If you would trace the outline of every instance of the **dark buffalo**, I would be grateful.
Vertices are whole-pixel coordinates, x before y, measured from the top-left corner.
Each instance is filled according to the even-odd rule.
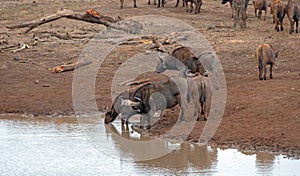
[[[114,121],[120,114],[121,118],[121,121],[123,125],[126,121],[126,125],[128,122],[128,118],[138,113],[131,108],[132,107],[124,106],[122,104],[122,100],[124,99],[128,99],[129,97],[129,93],[128,91],[124,91],[116,97],[111,107],[105,114],[105,123],[107,124]]]
[[[185,117],[187,102],[190,98],[188,92],[188,85],[187,80],[182,78],[179,86],[177,82],[171,79],[166,80],[154,83],[148,83],[140,87],[131,94],[128,100],[123,100],[123,105],[132,107],[138,113],[142,115],[146,115],[148,120],[147,129],[151,128],[151,121],[153,116],[156,111],[160,110],[169,109],[175,107],[178,103],[181,108],[181,112],[180,119],[185,121]],[[142,121],[140,127],[144,127]],[[185,95],[181,95],[180,93],[181,92]]]
[[[184,0],[185,5],[186,7],[186,11],[189,12],[193,12],[193,5],[195,5],[195,9],[194,12],[195,14],[199,13],[202,5],[202,0]],[[188,7],[188,3],[190,3],[190,8]]]

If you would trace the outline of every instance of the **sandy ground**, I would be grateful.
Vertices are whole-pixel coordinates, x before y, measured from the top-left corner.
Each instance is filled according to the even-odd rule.
[[[118,0],[107,1],[83,0],[62,1],[56,0],[49,1],[35,0],[27,0],[17,1],[5,0],[0,2],[0,86],[0,113],[8,113],[31,114],[38,116],[50,115],[55,116],[62,115],[66,116],[74,114],[72,99],[72,89],[73,71],[56,74],[48,70],[58,65],[76,61],[86,43],[96,34],[105,28],[101,25],[93,24],[67,19],[61,19],[38,27],[27,34],[23,34],[25,29],[8,30],[5,26],[35,19],[54,13],[62,8],[66,8],[74,11],[83,12],[88,9],[94,9],[106,15],[127,18],[138,15],[147,15],[152,14],[163,15],[180,19],[198,29],[214,47],[222,63],[226,78],[227,86],[227,103],[223,119],[210,144],[249,150],[264,150],[286,154],[290,156],[300,156],[300,65],[299,58],[300,34],[294,34],[290,35],[288,31],[289,25],[287,18],[283,19],[285,30],[281,32],[276,32],[272,23],[272,18],[268,12],[266,21],[255,19],[253,5],[249,4],[247,24],[247,30],[239,31],[232,28],[233,24],[230,7],[222,4],[218,1],[204,1],[200,14],[187,14],[183,8],[174,8],[175,0],[168,1],[165,8],[157,9],[154,5],[148,6],[146,0],[138,2],[139,9],[132,8],[132,2],[126,1],[125,9],[120,9]],[[111,54],[106,60],[97,76],[96,87],[96,97],[99,109],[103,110],[111,104],[110,89],[112,79],[116,69],[123,62],[130,57],[145,50],[132,46],[125,46],[118,49],[119,55]],[[255,48],[262,43],[271,43],[280,53],[274,71],[274,79],[265,81],[258,81],[258,72],[254,57]],[[150,134],[159,134],[164,127],[177,116],[169,113],[162,123],[162,128],[154,128]],[[200,121],[188,138],[192,141],[198,137],[205,122]],[[16,53],[11,51],[16,48],[19,41],[29,44],[30,48]],[[68,35],[74,38],[66,40],[55,37],[55,34]],[[39,38],[38,44],[33,46],[34,38]],[[178,109],[174,113],[178,113]]]

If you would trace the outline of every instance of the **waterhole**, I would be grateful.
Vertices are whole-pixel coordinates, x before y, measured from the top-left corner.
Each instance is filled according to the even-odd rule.
[[[276,155],[265,152],[241,152],[235,149],[229,149],[223,150],[219,148],[208,146],[201,146],[193,144],[180,143],[165,143],[166,148],[172,151],[161,157],[146,161],[135,161],[130,154],[131,149],[121,146],[117,139],[113,133],[117,133],[124,138],[130,138],[130,140],[148,140],[132,130],[123,130],[119,123],[115,123],[111,126],[102,126],[97,135],[100,141],[104,143],[105,152],[93,145],[90,139],[82,129],[75,118],[70,117],[66,118],[35,117],[33,118],[17,116],[0,116],[0,167],[1,175],[300,175],[300,160],[288,158],[282,155]],[[111,155],[107,152],[111,150],[113,153],[117,152],[121,155]]]

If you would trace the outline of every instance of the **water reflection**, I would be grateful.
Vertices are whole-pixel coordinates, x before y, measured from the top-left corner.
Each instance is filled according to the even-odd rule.
[[[257,169],[257,173],[261,174],[265,174],[270,172],[274,169],[275,159],[276,161],[276,156],[274,154],[263,152],[242,152],[243,154],[248,155],[254,155],[255,157],[255,168]]]
[[[181,144],[166,142],[167,141],[162,141],[158,143],[152,143],[152,146],[149,147],[157,152],[157,149],[173,149],[165,155],[155,159],[146,161],[139,163],[142,163],[146,166],[157,168],[175,168],[178,170],[191,170],[191,168],[202,169],[211,169],[212,166],[217,157],[217,149],[212,147],[202,146],[196,144],[182,143]],[[116,135],[112,135],[112,140],[115,140],[115,143],[119,145],[119,149],[126,153],[131,152],[129,153],[138,152],[135,147],[134,147],[129,143],[122,143],[119,138],[114,137],[117,136],[121,136],[126,139],[128,139],[127,141],[133,140],[137,140],[144,141],[151,140],[151,138],[136,134],[131,130],[128,125],[120,126],[120,132],[114,125],[110,125],[105,127],[110,130],[106,130],[107,133],[113,133]],[[142,150],[143,153],[148,152],[154,152],[152,151]]]
[[[0,165],[1,175],[197,175],[201,174],[208,175],[300,175],[300,160],[293,160],[267,153],[262,153],[240,152],[234,149],[220,150],[222,149],[206,146],[200,146],[193,144],[160,143],[148,147],[154,149],[161,148],[172,150],[164,156],[147,161],[138,161],[127,159],[134,157],[131,155],[119,155],[125,158],[117,157],[113,157],[104,153],[91,143],[90,137],[95,133],[87,135],[88,131],[83,131],[75,118],[29,118],[8,116],[4,117],[0,116]],[[130,126],[117,126],[119,125],[105,126],[100,123],[101,129],[95,131],[96,136],[103,145],[109,151],[115,150],[121,153],[136,152],[134,147],[125,145],[124,141],[149,141],[151,139],[131,131]],[[149,152],[142,149],[140,152]],[[119,138],[123,138],[122,142]]]

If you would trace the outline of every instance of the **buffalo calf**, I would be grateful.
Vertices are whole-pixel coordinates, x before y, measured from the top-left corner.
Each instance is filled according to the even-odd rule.
[[[197,110],[201,112],[199,113],[197,112],[196,114],[198,115],[197,120],[198,122],[200,119],[200,115],[204,115],[204,121],[206,121],[208,117],[208,111],[210,108],[213,89],[212,88],[211,81],[208,77],[204,77],[200,75],[193,78],[193,79],[195,82],[196,86],[190,86],[191,90],[192,91],[190,91],[193,96],[193,98],[198,98],[198,100],[196,100],[196,104],[195,105]],[[195,96],[195,95],[199,95],[200,96]]]
[[[259,79],[262,80],[266,80],[266,74],[267,70],[266,66],[269,65],[270,65],[270,79],[274,78],[273,77],[272,72],[272,68],[274,64],[275,66],[275,60],[278,56],[278,52],[280,51],[275,52],[270,44],[260,44],[256,49],[255,53],[256,61],[258,66],[259,72]]]

